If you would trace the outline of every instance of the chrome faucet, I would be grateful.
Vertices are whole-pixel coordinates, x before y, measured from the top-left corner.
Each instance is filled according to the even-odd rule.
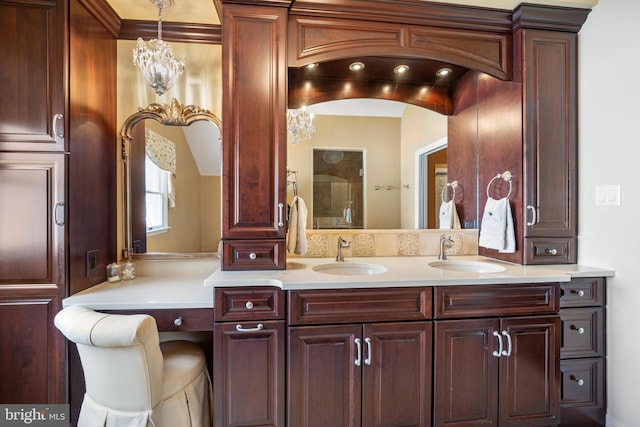
[[[450,247],[454,244],[453,243],[452,239],[444,236],[446,235],[441,235],[440,238],[440,250],[438,258],[440,260],[446,260],[447,256],[445,250],[445,246],[446,244],[449,248]]]
[[[337,252],[336,261],[339,262],[344,262],[344,257],[342,251],[342,249],[349,248],[351,243],[347,241],[340,236],[338,236],[337,245]]]

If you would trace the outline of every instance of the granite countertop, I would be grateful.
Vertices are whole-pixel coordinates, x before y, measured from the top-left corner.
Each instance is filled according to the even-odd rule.
[[[440,286],[554,282],[566,282],[575,277],[609,277],[614,275],[613,270],[576,265],[526,266],[502,262],[479,256],[450,256],[449,261],[478,261],[505,268],[501,272],[484,273],[449,271],[429,266],[429,263],[437,261],[436,257],[362,257],[346,259],[345,264],[372,264],[385,267],[386,271],[381,274],[348,276],[319,273],[312,269],[317,266],[336,263],[332,258],[292,258],[287,264],[287,270],[267,271],[221,271],[217,261],[194,269],[190,266],[170,269],[165,262],[156,268],[140,269],[146,274],[132,280],[102,283],[63,299],[63,306],[79,304],[98,310],[174,309],[213,308],[213,287],[246,286],[276,286],[286,290],[361,288],[373,287]]]

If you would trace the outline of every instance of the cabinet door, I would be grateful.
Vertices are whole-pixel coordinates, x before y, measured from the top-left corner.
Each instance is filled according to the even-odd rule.
[[[283,7],[266,7],[225,4],[223,11],[223,37],[225,41],[222,46],[223,82],[223,239],[262,239],[285,238],[286,143],[286,78],[287,74],[286,53],[287,8]]]
[[[544,426],[555,425],[559,422],[560,410],[560,340],[561,329],[559,316],[549,316],[547,317],[531,317],[502,319],[502,331],[506,331],[510,339],[504,341],[504,347],[510,355],[500,357],[500,427]]]
[[[285,326],[283,321],[220,323],[214,326],[213,376],[214,392],[214,427],[254,426],[258,427],[284,427]]]
[[[288,416],[287,427],[361,427],[361,378],[363,359],[362,325],[352,325],[295,327],[289,329]]]
[[[447,426],[470,426],[497,425],[498,413],[498,375],[500,359],[492,354],[500,348],[498,339],[493,335],[494,331],[499,331],[499,319],[480,319],[478,320],[456,320],[435,322],[434,359],[434,427]]]
[[[577,34],[537,30],[523,30],[522,42],[524,70],[524,116],[525,182],[524,202],[525,210],[525,237],[575,237],[577,221],[577,72]]]
[[[431,379],[432,359],[432,322],[407,322],[405,323],[376,324],[364,325],[362,399],[362,426],[373,427],[396,427],[407,426],[424,427],[431,426],[431,393],[432,383]]]
[[[64,142],[65,120],[65,61],[66,1],[57,1],[47,2],[26,0],[18,2],[4,2],[0,4],[0,46],[2,46],[2,65],[0,65],[0,80],[2,84],[0,95],[0,148],[4,150],[21,151],[62,151],[66,148]]]

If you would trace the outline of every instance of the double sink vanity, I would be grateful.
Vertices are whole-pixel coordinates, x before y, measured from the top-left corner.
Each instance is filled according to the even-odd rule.
[[[131,281],[104,283],[65,299],[64,305],[79,304],[104,311],[146,313],[155,316],[160,332],[198,332],[213,335],[211,363],[215,405],[214,426],[401,426],[489,425],[506,426],[598,425],[605,413],[604,388],[604,284],[611,271],[574,265],[523,266],[471,255],[439,260],[436,256],[347,258],[343,263],[330,258],[289,258],[286,270],[256,271],[225,271],[219,268],[219,260],[210,258],[175,261],[139,261],[139,277]]]

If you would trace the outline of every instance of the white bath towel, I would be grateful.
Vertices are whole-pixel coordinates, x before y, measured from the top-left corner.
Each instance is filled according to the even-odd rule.
[[[300,196],[295,196],[292,202],[290,214],[288,235],[289,237],[287,247],[289,252],[301,255],[305,255],[307,251],[306,228],[307,218],[308,212],[304,201]]]
[[[439,229],[460,229],[461,225],[455,204],[453,200],[446,202],[442,202],[439,212]]]
[[[343,210],[343,215],[346,223],[351,224],[352,222],[352,211],[351,207],[348,207]]]
[[[508,198],[504,198],[497,200],[489,197],[486,203],[481,225],[479,240],[479,245],[486,248],[498,250],[503,253],[511,253],[515,252],[515,238],[512,214]]]

